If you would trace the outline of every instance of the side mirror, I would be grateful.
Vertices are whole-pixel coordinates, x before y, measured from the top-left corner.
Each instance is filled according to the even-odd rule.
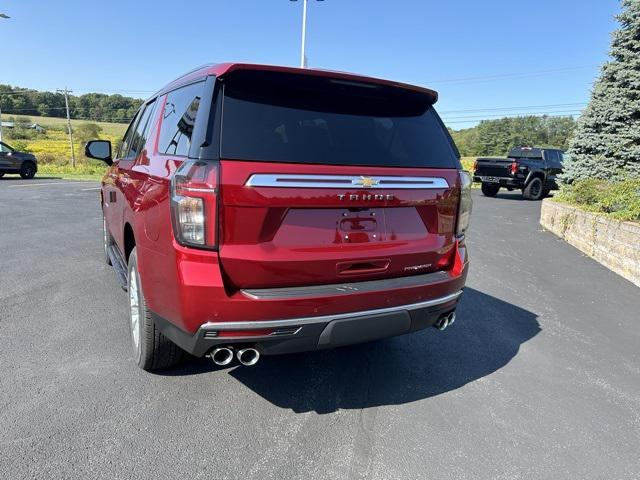
[[[85,155],[90,158],[92,158],[103,161],[108,165],[112,165],[112,149],[110,141],[102,140],[92,140],[87,143],[85,147]]]

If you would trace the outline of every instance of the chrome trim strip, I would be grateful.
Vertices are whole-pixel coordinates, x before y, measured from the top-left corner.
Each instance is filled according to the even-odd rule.
[[[376,176],[328,175],[282,174],[252,174],[250,178],[246,181],[245,186],[252,187],[295,188],[333,188],[340,189],[353,188],[376,189],[446,189],[450,186],[445,178],[435,177]]]
[[[252,289],[242,289],[241,293],[245,296],[254,300],[282,300],[305,297],[312,297],[342,295],[371,292],[410,287],[424,286],[445,281],[450,277],[444,270],[431,273],[379,280],[371,280],[356,282],[296,287]]]
[[[300,326],[321,323],[325,323],[336,320],[379,314],[390,313],[394,313],[400,311],[409,311],[444,304],[456,300],[462,294],[462,290],[438,298],[412,304],[364,311],[339,314],[281,320],[261,321],[214,322],[209,322],[204,324],[199,328],[202,330],[237,330],[271,328],[276,328],[290,326]]]

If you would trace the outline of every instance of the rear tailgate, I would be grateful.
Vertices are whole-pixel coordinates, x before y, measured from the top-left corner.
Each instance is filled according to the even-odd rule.
[[[308,285],[393,277],[436,270],[447,265],[455,245],[454,228],[457,203],[457,172],[453,170],[412,170],[404,173],[422,178],[444,180],[451,187],[427,189],[402,189],[324,188],[316,187],[311,179],[320,175],[345,178],[358,178],[365,173],[372,178],[382,178],[387,174],[396,172],[390,169],[270,164],[258,164],[254,162],[222,161],[223,206],[221,214],[223,229],[220,256],[225,273],[236,287],[254,287]],[[271,174],[276,178],[303,179],[310,185],[302,187],[252,186],[247,184],[251,178],[267,178],[265,174]]]
[[[512,161],[511,159],[503,158],[478,158],[476,161],[476,165],[475,176],[482,177],[508,177],[510,174],[510,168]]]
[[[293,80],[277,74],[274,79],[262,71],[258,79],[243,72],[225,80],[221,148],[220,260],[228,285],[238,288],[258,288],[341,283],[427,273],[448,267],[453,258],[455,243],[455,226],[460,187],[455,155],[446,133],[431,106],[397,88],[338,84],[299,75]]]

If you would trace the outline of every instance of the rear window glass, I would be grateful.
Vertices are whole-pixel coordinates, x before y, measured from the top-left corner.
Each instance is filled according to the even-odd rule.
[[[265,72],[239,72],[227,80],[225,87],[221,141],[221,158],[264,161],[348,165],[456,168],[456,156],[447,133],[431,105],[431,99],[421,92],[408,91],[404,89],[308,76]]]
[[[508,156],[511,158],[523,158],[542,159],[542,151],[539,149],[525,149],[517,148],[510,151]]]

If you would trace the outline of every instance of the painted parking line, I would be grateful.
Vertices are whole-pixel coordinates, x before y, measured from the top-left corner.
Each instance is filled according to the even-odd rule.
[[[35,183],[15,185],[9,185],[8,188],[20,188],[24,187],[43,186],[57,185],[80,184],[94,184],[97,182],[93,182],[87,181],[88,182],[76,181],[73,181],[69,182],[53,182],[39,183]]]
[[[101,190],[101,187],[93,187],[91,188],[86,188],[80,190],[82,191],[90,191]]]

